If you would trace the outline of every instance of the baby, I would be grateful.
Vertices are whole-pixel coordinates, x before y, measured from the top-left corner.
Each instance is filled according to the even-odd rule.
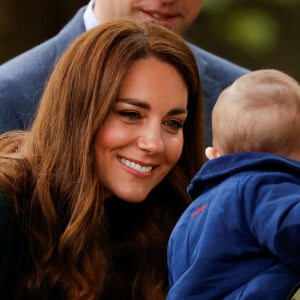
[[[178,222],[173,231],[168,244],[168,260],[170,289],[167,300],[222,299],[230,300],[237,299],[248,299],[281,300],[286,299],[293,288],[300,279],[300,113],[300,87],[298,82],[286,74],[277,70],[267,69],[252,72],[241,77],[221,93],[212,113],[213,146],[206,149],[207,161],[196,175],[188,188],[188,192],[193,201]]]

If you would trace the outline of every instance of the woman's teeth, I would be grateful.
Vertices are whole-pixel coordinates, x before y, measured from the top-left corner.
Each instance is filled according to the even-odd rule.
[[[147,173],[151,171],[153,167],[148,166],[146,167],[147,166],[142,166],[138,164],[123,158],[121,158],[121,161],[122,163],[130,168],[142,173]]]

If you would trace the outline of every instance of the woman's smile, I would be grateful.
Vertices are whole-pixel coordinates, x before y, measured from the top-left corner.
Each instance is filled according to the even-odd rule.
[[[149,173],[153,170],[154,166],[137,163],[131,160],[126,159],[122,157],[119,157],[120,162],[127,167],[133,170],[143,174],[151,174]]]

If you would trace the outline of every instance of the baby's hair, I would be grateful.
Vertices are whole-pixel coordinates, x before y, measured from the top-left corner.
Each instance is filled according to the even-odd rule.
[[[221,154],[245,151],[269,152],[287,156],[293,155],[295,151],[300,152],[300,144],[298,141],[298,133],[300,129],[300,87],[298,82],[290,76],[285,73],[278,70],[270,69],[264,69],[251,72],[239,78],[230,86],[222,92],[213,110],[213,142]]]

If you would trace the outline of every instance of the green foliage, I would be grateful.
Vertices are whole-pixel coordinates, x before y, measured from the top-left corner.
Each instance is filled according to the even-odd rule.
[[[247,53],[252,56],[263,53],[263,52],[267,52],[275,47],[279,39],[279,29],[275,19],[262,10],[254,9],[249,9],[251,10],[239,11],[231,14],[231,18],[227,20],[226,25],[223,30],[224,32],[224,37],[230,45],[231,44],[237,48],[239,48]]]
[[[203,8],[194,25],[186,34],[187,38],[201,47],[218,55],[251,69],[266,68],[277,68],[290,74],[300,81],[300,66],[299,62],[300,44],[299,32],[300,24],[300,0],[204,0]]]
[[[214,14],[218,12],[222,12],[228,8],[229,6],[234,0],[204,0],[203,8],[203,12],[208,13],[212,13]]]
[[[276,9],[291,10],[299,4],[299,0],[259,0],[246,2],[245,0],[205,0],[203,8],[203,13],[212,18],[217,26],[214,27],[215,33],[219,38],[235,48],[241,50],[251,56],[258,56],[267,52],[274,48],[279,41],[280,37],[280,30],[278,21],[272,13],[272,9]]]

